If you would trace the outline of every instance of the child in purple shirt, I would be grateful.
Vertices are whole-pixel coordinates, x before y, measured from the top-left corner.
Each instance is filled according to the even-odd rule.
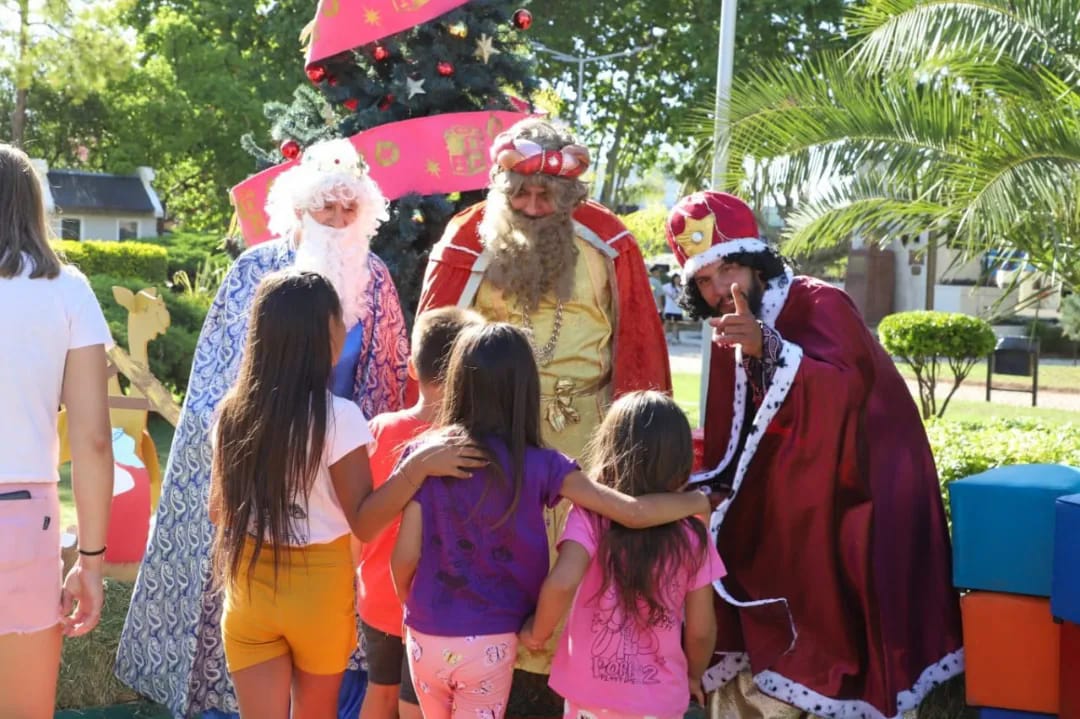
[[[426,481],[405,510],[391,565],[395,586],[405,605],[406,644],[415,687],[425,719],[445,719],[454,711],[488,719],[504,716],[516,653],[517,633],[533,610],[550,563],[542,510],[563,497],[629,527],[648,527],[667,523],[710,510],[707,496],[699,493],[667,493],[633,497],[589,480],[573,461],[541,444],[539,380],[532,346],[524,333],[512,325],[497,323],[467,330],[458,338],[450,358],[437,432],[422,442],[469,441],[485,449],[489,464],[468,479],[432,478]]]

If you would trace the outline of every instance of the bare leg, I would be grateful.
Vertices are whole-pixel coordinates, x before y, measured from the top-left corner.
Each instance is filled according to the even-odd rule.
[[[28,634],[10,634],[0,635],[0,717],[7,719],[52,719],[55,708],[55,700],[62,642],[61,628],[59,624],[51,628]]]
[[[241,719],[289,719],[291,677],[293,672],[291,656],[286,654],[233,673],[232,677],[239,705]]]
[[[369,681],[367,687],[359,715],[360,719],[398,719],[398,697],[400,690],[400,685],[391,685],[375,684]]]
[[[423,715],[419,706],[420,705],[402,701],[398,701],[398,713],[399,719],[423,719]]]
[[[293,699],[293,710],[292,719],[336,719],[337,714],[339,694],[344,672],[327,675],[311,674],[297,668],[294,672]]]

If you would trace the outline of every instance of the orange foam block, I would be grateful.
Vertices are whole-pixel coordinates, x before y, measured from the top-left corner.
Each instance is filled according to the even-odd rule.
[[[1053,621],[1048,599],[991,592],[970,592],[962,597],[961,604],[965,648],[967,701],[968,705],[997,707],[1032,712],[1056,714],[1059,709],[1060,626]]]
[[[1060,654],[1060,707],[1059,716],[1063,719],[1080,719],[1080,625],[1066,621],[1061,625]]]

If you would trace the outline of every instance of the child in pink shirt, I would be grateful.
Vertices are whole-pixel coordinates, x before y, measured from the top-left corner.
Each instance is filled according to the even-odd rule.
[[[564,719],[682,718],[692,697],[703,704],[701,679],[713,652],[716,634],[712,583],[725,575],[724,567],[702,522],[694,517],[647,529],[630,529],[576,506],[571,510],[559,546],[559,557],[542,587],[535,616],[525,623],[519,638],[528,648],[542,647],[570,606],[569,617],[551,668],[550,687],[566,699]],[[670,398],[657,392],[637,392],[622,397],[611,407],[590,448],[597,481],[631,496],[664,491],[679,492],[689,479],[693,460],[690,428],[684,414]]]

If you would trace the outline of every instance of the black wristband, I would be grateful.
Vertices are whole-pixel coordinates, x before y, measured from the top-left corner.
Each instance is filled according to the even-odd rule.
[[[91,557],[96,556],[102,555],[106,552],[107,546],[103,546],[101,549],[94,551],[88,551],[81,548],[78,549],[78,553],[83,556]]]

